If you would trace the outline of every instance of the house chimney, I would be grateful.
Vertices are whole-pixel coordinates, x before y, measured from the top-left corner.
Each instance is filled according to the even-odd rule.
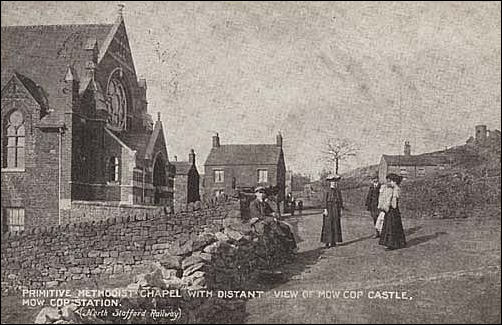
[[[195,164],[195,154],[194,149],[191,149],[189,155],[189,162],[192,166],[193,165]]]
[[[279,131],[276,137],[276,144],[278,147],[282,147],[283,143],[283,138],[281,132]]]
[[[220,139],[218,133],[215,133],[217,134],[212,137],[212,142],[213,148],[216,148],[220,147]]]
[[[99,52],[96,38],[89,38],[84,45],[85,55],[85,73],[84,77],[86,77],[94,83],[95,74],[95,70],[97,65]]]
[[[404,155],[406,156],[410,156],[411,154],[411,146],[409,142],[410,141],[405,141],[404,150]]]
[[[87,62],[92,62],[97,65],[98,61],[99,51],[98,46],[97,39],[93,37],[92,37],[90,38],[89,38],[85,41],[84,48],[86,55]]]

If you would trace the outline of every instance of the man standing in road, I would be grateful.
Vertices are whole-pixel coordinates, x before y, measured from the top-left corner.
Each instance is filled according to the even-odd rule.
[[[372,184],[369,189],[366,200],[366,205],[367,211],[369,211],[373,220],[374,225],[375,225],[379,214],[378,204],[381,185],[378,180],[378,176],[374,176],[373,178],[372,176]],[[381,235],[377,229],[376,232],[375,238],[377,238]]]

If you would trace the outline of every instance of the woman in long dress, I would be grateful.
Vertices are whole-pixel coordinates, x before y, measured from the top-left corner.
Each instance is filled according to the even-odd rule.
[[[323,214],[323,223],[321,235],[321,242],[325,244],[327,248],[336,246],[336,244],[342,242],[341,219],[341,211],[343,207],[343,202],[341,192],[338,186],[338,181],[342,178],[338,175],[327,176],[327,179],[330,183],[330,187],[326,193],[325,200],[326,207]]]
[[[406,246],[406,241],[399,208],[400,190],[399,186],[403,177],[392,173],[387,176],[388,186],[392,188],[392,195],[387,209],[385,215],[382,229],[380,237],[379,244],[385,246],[387,250],[390,250],[402,248]]]

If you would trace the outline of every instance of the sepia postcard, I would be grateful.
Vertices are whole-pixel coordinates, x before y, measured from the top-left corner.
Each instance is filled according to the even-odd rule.
[[[195,324],[242,323],[401,324],[501,324],[501,5],[499,1],[470,2],[346,2],[206,1],[1,1],[1,324]]]

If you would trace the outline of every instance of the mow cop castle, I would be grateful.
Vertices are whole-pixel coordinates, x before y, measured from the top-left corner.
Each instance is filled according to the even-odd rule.
[[[120,11],[115,24],[2,27],[1,65],[2,187],[2,230],[22,230],[36,225],[47,226],[62,223],[75,209],[73,202],[92,201],[105,201],[119,204],[172,206],[175,168],[169,164],[164,132],[160,117],[154,122],[147,112],[146,82],[137,78],[122,14]]]

